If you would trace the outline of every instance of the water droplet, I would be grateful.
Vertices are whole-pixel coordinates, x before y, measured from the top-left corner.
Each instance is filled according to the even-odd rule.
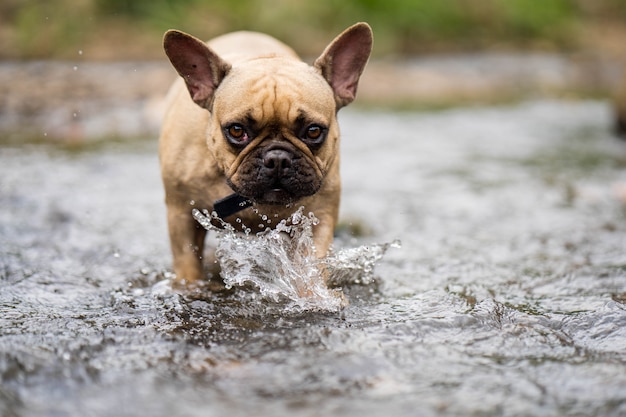
[[[78,50],[78,54],[81,55],[83,54],[83,51],[82,50]]]
[[[76,71],[78,70],[78,66],[74,65],[76,66],[73,66],[73,70]]]
[[[189,201],[189,203],[192,207],[193,206],[196,204],[195,199],[194,201],[193,199]]]

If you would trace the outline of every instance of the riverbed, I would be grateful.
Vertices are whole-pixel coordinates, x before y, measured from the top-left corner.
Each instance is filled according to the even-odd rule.
[[[67,146],[11,142],[0,147],[0,415],[5,416],[458,416],[625,416],[626,412],[626,145],[611,134],[612,112],[608,102],[588,100],[537,100],[497,107],[464,107],[427,113],[342,110],[342,222],[335,245],[335,251],[362,251],[396,241],[376,263],[372,277],[343,281],[340,288],[349,304],[342,308],[296,308],[263,296],[255,286],[244,285],[218,291],[174,291],[170,285],[170,260],[155,138]]]

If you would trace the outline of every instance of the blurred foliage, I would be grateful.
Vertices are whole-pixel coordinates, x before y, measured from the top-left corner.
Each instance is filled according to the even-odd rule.
[[[4,58],[23,58],[72,57],[80,50],[86,50],[86,58],[161,58],[160,42],[162,33],[168,28],[177,28],[206,39],[228,31],[242,29],[263,31],[284,40],[306,55],[315,54],[341,30],[357,21],[367,21],[375,28],[376,54],[408,54],[437,50],[461,50],[495,48],[575,48],[584,34],[581,28],[591,25],[626,24],[626,0],[4,0],[0,5],[0,56]]]

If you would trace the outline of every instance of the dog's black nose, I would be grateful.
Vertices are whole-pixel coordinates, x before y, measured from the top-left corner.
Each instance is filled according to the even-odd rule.
[[[274,175],[281,175],[287,169],[291,168],[293,156],[290,152],[282,149],[274,149],[267,152],[264,157],[263,162],[264,166]]]

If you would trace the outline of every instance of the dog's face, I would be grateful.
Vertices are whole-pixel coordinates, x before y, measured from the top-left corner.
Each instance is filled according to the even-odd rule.
[[[339,132],[336,116],[337,110],[354,99],[359,77],[371,51],[371,31],[366,24],[354,25],[335,40],[312,66],[288,57],[262,57],[243,62],[233,66],[224,61],[203,43],[181,32],[167,32],[165,40],[166,51],[175,67],[185,80],[193,100],[211,113],[207,135],[207,143],[217,165],[234,191],[258,203],[265,204],[287,204],[316,193],[323,184],[327,173],[339,157]]]
[[[303,197],[315,194],[321,186],[328,170],[338,154],[339,139],[333,91],[321,75],[305,64],[291,59],[263,58],[248,62],[232,70],[215,93],[208,138],[209,146],[234,191],[258,203],[281,204],[296,201]]]

